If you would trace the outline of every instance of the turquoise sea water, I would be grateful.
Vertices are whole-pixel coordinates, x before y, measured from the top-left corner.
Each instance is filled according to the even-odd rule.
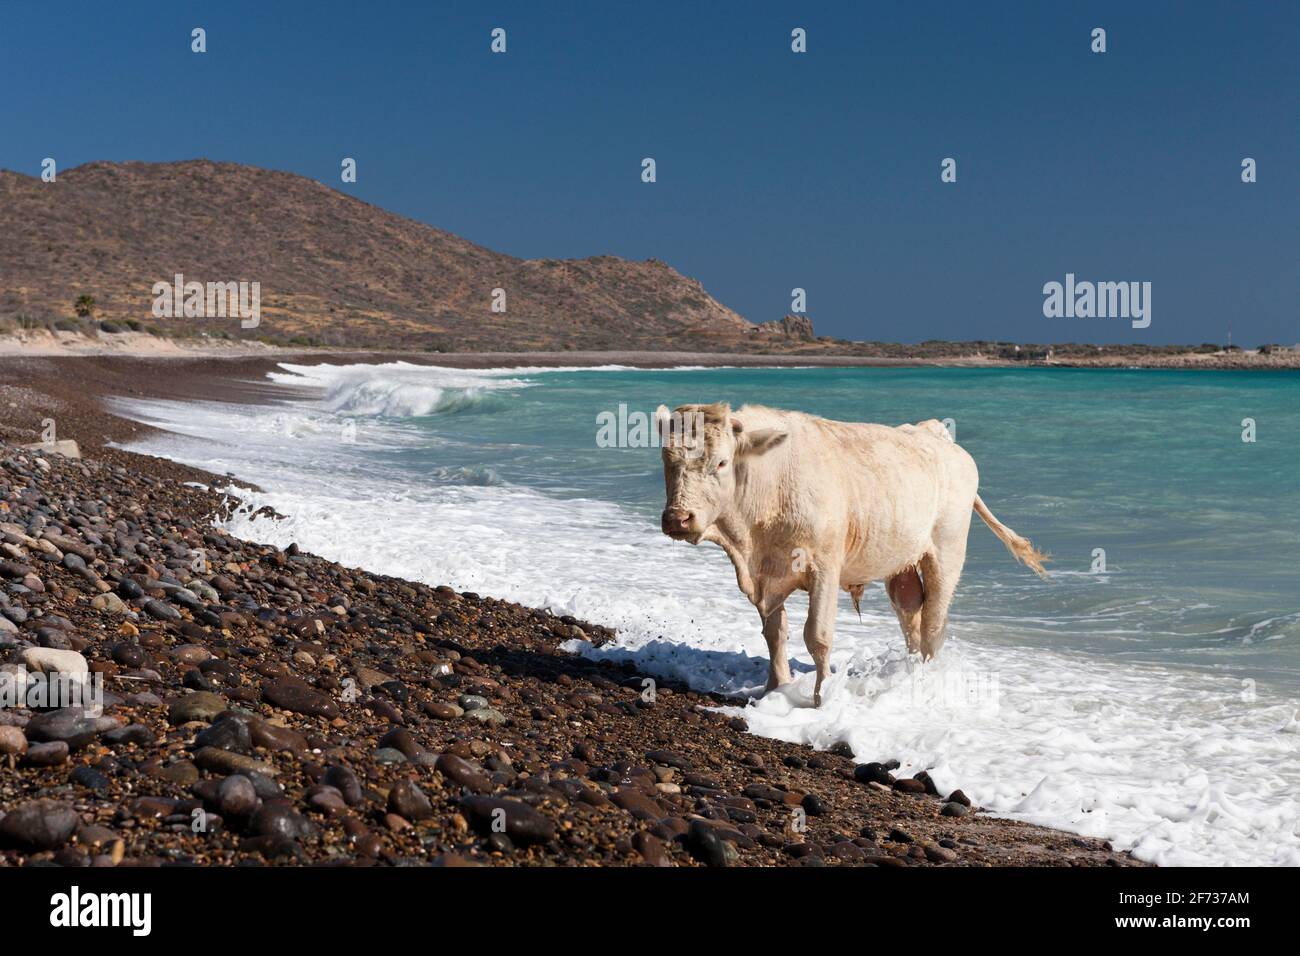
[[[572,613],[619,629],[614,645],[569,647],[732,695],[753,732],[823,746],[846,741],[861,760],[899,758],[906,772],[928,769],[941,789],[960,786],[992,812],[1103,837],[1158,863],[1300,863],[1300,385],[1293,373],[1038,369],[508,369],[474,372],[391,363],[383,366],[286,366],[270,378],[283,387],[283,400],[264,406],[132,402],[131,414],[173,432],[140,447],[260,485],[262,492],[240,491],[249,506],[228,523],[235,534],[283,545],[291,542],[344,563]],[[759,700],[767,658],[758,623],[720,549],[669,541],[657,530],[664,486],[656,448],[598,446],[598,415],[717,400],[792,408],[839,419],[893,424],[952,418],[958,440],[980,465],[982,497],[999,518],[1053,556],[1047,583],[1017,564],[976,518],[966,568],[951,611],[950,640],[937,660],[922,666],[909,658],[881,588],[868,590],[860,619],[842,599],[824,705],[811,708],[811,666],[800,639],[804,603],[790,601],[794,685]],[[1255,442],[1242,441],[1245,419],[1253,419]],[[283,521],[254,512],[271,505]]]

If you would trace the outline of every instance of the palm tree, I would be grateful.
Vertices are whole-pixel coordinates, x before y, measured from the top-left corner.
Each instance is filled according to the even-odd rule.
[[[83,294],[76,299],[74,306],[75,311],[77,315],[82,318],[87,318],[92,316],[95,304],[95,300],[92,296]]]

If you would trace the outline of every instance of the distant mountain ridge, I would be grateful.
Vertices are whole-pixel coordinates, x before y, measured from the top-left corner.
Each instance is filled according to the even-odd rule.
[[[782,345],[786,336],[778,322],[756,326],[711,297],[701,284],[655,259],[639,262],[606,255],[573,260],[524,260],[495,252],[445,231],[402,217],[298,175],[237,164],[196,160],[170,163],[94,162],[58,173],[57,182],[0,170],[0,316],[69,317],[79,296],[93,297],[95,318],[155,324],[178,323],[206,332],[335,345],[451,350],[638,349],[750,350]],[[237,320],[210,318],[156,318],[151,314],[154,282],[171,282],[177,273],[198,282],[260,282],[261,326],[242,331]],[[494,289],[505,290],[505,312],[492,311]]]

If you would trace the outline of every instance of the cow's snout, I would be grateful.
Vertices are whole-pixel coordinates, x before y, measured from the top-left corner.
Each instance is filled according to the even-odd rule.
[[[675,537],[687,535],[690,531],[695,516],[692,512],[679,508],[668,508],[663,511],[661,518],[661,528],[665,534]]]

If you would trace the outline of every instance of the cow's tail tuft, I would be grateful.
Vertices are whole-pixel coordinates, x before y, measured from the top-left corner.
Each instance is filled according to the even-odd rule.
[[[1036,549],[1029,540],[1019,535],[1010,528],[1000,522],[987,507],[977,493],[974,499],[974,509],[1016,559],[1030,568],[1041,577],[1048,578],[1047,573],[1043,565],[1050,557]]]
[[[860,584],[848,588],[853,604],[854,608],[858,615],[861,621],[862,616],[861,613],[860,602],[865,586]]]

